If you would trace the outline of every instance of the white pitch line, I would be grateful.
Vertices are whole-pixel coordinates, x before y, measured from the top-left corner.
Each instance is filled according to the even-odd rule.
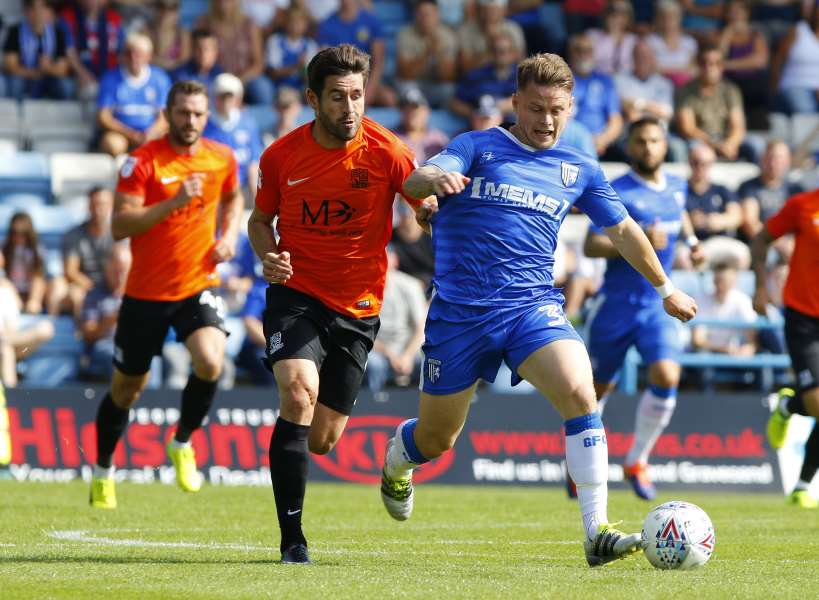
[[[279,549],[272,546],[262,546],[249,544],[212,542],[208,543],[155,541],[142,539],[124,539],[98,535],[88,530],[57,530],[46,532],[49,537],[66,542],[84,543],[114,546],[153,548],[179,548],[203,550],[224,549],[248,552],[274,552]],[[353,548],[335,549],[320,547],[316,551],[326,554],[356,554],[376,556],[381,556],[387,553],[383,550],[362,551]],[[494,545],[498,543],[490,540],[436,540],[431,542],[426,540],[425,544],[457,545]],[[579,543],[574,541],[556,540],[547,540],[543,541],[510,541],[505,544],[522,545],[573,545]],[[401,544],[406,546],[406,540],[389,540],[381,543],[385,545]],[[135,530],[126,530],[106,529],[99,531],[118,532],[132,532]],[[425,554],[422,552],[408,552],[404,550],[401,554]]]
[[[16,544],[10,543],[0,543],[0,547],[16,547]]]

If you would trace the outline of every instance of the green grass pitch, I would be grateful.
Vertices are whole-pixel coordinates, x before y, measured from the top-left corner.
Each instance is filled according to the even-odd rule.
[[[318,599],[421,598],[439,599],[614,598],[816,598],[819,567],[819,514],[785,506],[783,497],[689,492],[664,493],[657,500],[686,499],[702,506],[711,515],[716,531],[716,553],[705,567],[688,573],[655,571],[641,555],[593,570],[587,567],[582,552],[577,504],[567,501],[559,488],[448,487],[431,484],[417,487],[415,515],[406,523],[393,522],[384,512],[376,487],[336,484],[310,484],[305,509],[305,530],[315,564],[311,566],[280,565],[272,491],[267,488],[206,487],[197,495],[187,495],[172,486],[119,484],[117,511],[92,511],[87,504],[87,484],[0,483],[0,599],[59,598],[163,599],[236,598]],[[610,498],[610,519],[624,519],[623,529],[638,531],[650,506],[624,491],[613,491]]]

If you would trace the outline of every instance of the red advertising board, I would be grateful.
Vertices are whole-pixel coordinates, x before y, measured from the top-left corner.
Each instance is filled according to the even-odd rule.
[[[755,396],[732,394],[683,394],[669,429],[659,440],[652,458],[653,477],[660,485],[781,491],[777,460],[763,440],[767,413]],[[564,439],[558,414],[539,396],[481,393],[471,408],[468,423],[453,450],[417,471],[418,482],[559,485],[563,480]],[[7,391],[12,453],[11,475],[18,480],[66,481],[80,477],[88,478],[95,459],[95,412],[102,390],[87,388],[53,390],[20,389]],[[219,393],[207,424],[192,436],[198,462],[208,482],[226,485],[268,485],[268,443],[277,415],[275,390],[243,389]],[[388,402],[377,402],[363,392],[341,440],[329,455],[312,457],[311,479],[378,484],[385,446],[399,422],[417,412],[417,391],[391,392]],[[130,415],[131,421],[115,456],[119,478],[140,482],[174,480],[163,449],[178,420],[179,392],[148,391]],[[610,479],[615,486],[622,481],[622,460],[629,448],[636,398],[623,396],[612,398],[604,415],[610,458]]]

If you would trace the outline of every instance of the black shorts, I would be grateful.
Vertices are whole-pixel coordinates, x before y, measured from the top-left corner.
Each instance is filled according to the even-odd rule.
[[[784,312],[785,320],[785,337],[795,376],[797,388],[803,391],[819,387],[819,318],[810,316],[787,307]]]
[[[333,311],[315,298],[282,285],[270,285],[267,290],[265,311],[263,317],[264,334],[267,341],[266,354],[268,367],[281,360],[299,358],[312,360],[319,370],[319,385],[318,402],[346,415],[351,413],[361,386],[369,352],[372,348],[380,323],[377,316],[358,319]]]
[[[224,324],[225,309],[223,300],[211,289],[207,289],[187,298],[175,301],[157,301],[143,300],[125,296],[121,305],[115,335],[114,364],[118,370],[127,375],[141,375],[148,372],[153,356],[160,355],[170,327],[174,329],[178,341],[183,342],[195,331],[200,328],[210,326],[216,327],[227,333]]]

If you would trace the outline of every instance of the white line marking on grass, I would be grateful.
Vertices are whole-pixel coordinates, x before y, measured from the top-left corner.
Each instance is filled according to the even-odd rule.
[[[10,543],[0,543],[0,547],[16,547],[16,544]]]

